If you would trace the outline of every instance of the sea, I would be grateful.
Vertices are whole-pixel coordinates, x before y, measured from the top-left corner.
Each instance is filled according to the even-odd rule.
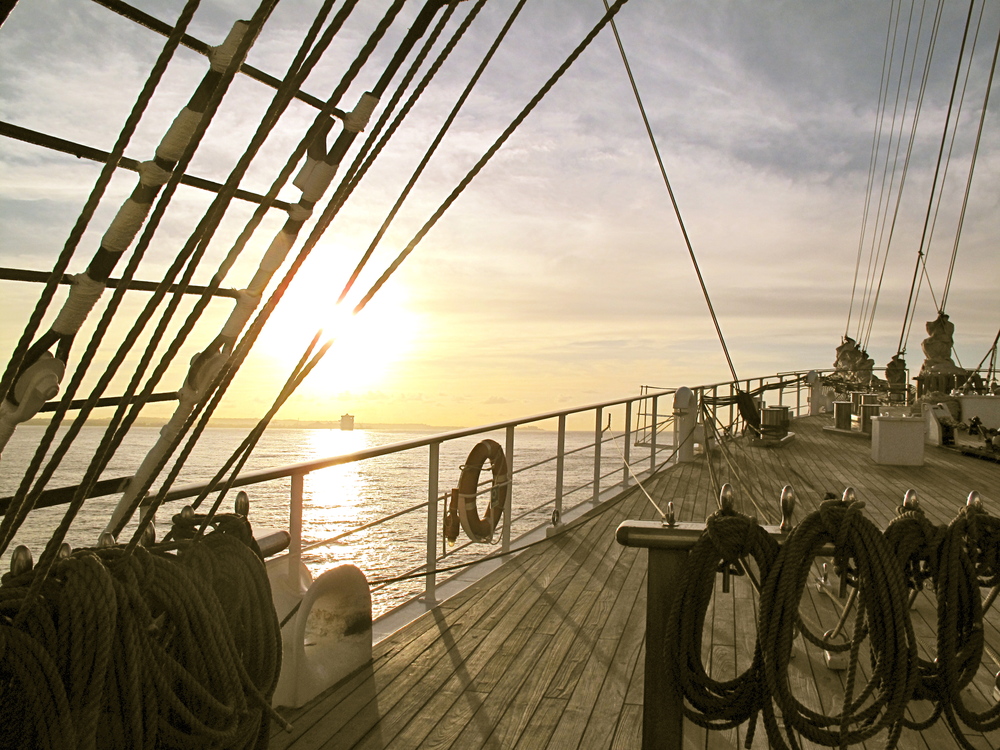
[[[324,469],[305,476],[302,539],[307,546],[428,500],[428,447],[424,447]],[[427,510],[423,508],[304,553],[303,559],[314,577],[339,562],[356,564],[373,584],[373,616],[377,617],[422,591],[422,578],[383,587],[378,581],[403,574],[426,562]],[[246,472],[356,452],[369,448],[427,437],[433,434],[372,429],[353,430],[276,428],[265,431],[242,471]],[[518,428],[515,439],[514,468],[533,467],[515,474],[513,492],[513,518],[555,497],[555,471],[556,431]],[[248,434],[249,428],[224,427],[205,430],[174,486],[209,480]],[[565,508],[583,501],[592,495],[594,432],[567,432],[563,487]],[[21,425],[0,458],[0,497],[13,496],[44,432],[44,425]],[[288,528],[290,479],[283,479],[246,487],[250,500],[250,521],[254,526]],[[77,483],[105,433],[104,427],[83,427],[46,486],[59,488]],[[60,507],[36,509],[25,522],[0,560],[0,570],[7,571],[11,552],[19,543],[27,546],[36,560],[67,509]],[[70,527],[66,540],[75,548],[94,545],[118,499],[114,496],[89,500]],[[130,476],[158,436],[158,427],[133,427],[101,478]],[[485,436],[506,444],[503,432],[449,441],[441,445],[438,478],[441,496],[455,487],[470,449]],[[462,563],[500,548],[478,543],[461,549],[464,533],[454,548],[440,544],[438,568]],[[512,538],[550,520],[552,507],[528,513],[513,525]],[[157,536],[162,537],[182,503],[175,502],[162,508],[157,517]],[[602,451],[602,473],[623,466],[618,452],[606,444]],[[224,500],[222,510],[232,510],[235,491]],[[438,529],[445,509],[439,508]],[[482,513],[487,498],[479,500]]]

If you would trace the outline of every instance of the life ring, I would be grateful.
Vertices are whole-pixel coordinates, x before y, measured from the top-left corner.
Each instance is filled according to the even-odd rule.
[[[469,538],[476,542],[489,542],[504,512],[508,477],[508,466],[502,447],[494,440],[486,439],[474,446],[462,468],[458,486],[452,493],[450,506],[444,520],[444,535],[450,543],[457,539],[459,528],[464,529]],[[480,475],[486,460],[491,461],[492,481],[489,504],[483,517],[478,516],[477,498]]]

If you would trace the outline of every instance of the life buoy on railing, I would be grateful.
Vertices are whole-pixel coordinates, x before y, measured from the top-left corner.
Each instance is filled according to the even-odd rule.
[[[495,440],[487,439],[477,444],[472,450],[462,468],[458,487],[452,491],[450,506],[444,520],[444,535],[449,542],[455,542],[460,528],[464,529],[469,538],[476,542],[489,542],[504,512],[507,486],[509,479],[507,461],[501,446]],[[492,481],[489,503],[484,516],[480,518],[477,504],[478,486],[481,472],[487,459],[491,463]]]

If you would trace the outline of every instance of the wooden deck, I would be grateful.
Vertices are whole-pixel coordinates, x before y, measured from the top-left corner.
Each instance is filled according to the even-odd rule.
[[[641,744],[647,552],[615,543],[614,529],[625,519],[652,519],[657,515],[643,495],[634,489],[552,540],[525,551],[475,585],[377,645],[371,665],[298,711],[283,711],[294,726],[294,732],[273,731],[272,748],[638,748]],[[799,496],[797,519],[816,507],[826,491],[839,495],[847,485],[854,486],[869,518],[884,528],[908,488],[917,489],[923,508],[934,523],[947,523],[973,489],[980,492],[987,507],[996,515],[1000,498],[1000,465],[928,446],[923,467],[880,466],[871,461],[869,441],[823,431],[833,418],[817,417],[792,422],[797,439],[779,448],[754,447],[735,440],[728,458],[715,454],[712,463],[718,481],[730,481],[736,489],[738,508],[770,523],[779,521],[778,498],[782,485],[793,484]],[[719,587],[707,619],[704,658],[715,678],[731,677],[748,666],[755,640],[756,592],[739,576],[727,595]],[[704,455],[693,462],[668,469],[646,485],[655,499],[673,501],[680,521],[701,521],[715,509],[717,493]],[[840,674],[826,669],[820,653],[796,653],[792,677],[799,699],[832,713],[843,690]],[[742,748],[745,728],[713,734],[686,723],[684,748]],[[957,746],[941,721],[921,734],[905,731],[898,747],[938,750]],[[836,621],[833,600],[808,586],[802,614],[828,629]],[[970,705],[985,708],[998,666],[986,659],[968,696]],[[916,630],[933,647],[934,604],[922,593],[912,613]],[[966,736],[975,748],[1000,748],[1000,732]],[[987,642],[1000,645],[999,618],[994,609],[987,621]],[[761,724],[753,747],[768,747]],[[917,716],[927,715],[920,706],[912,707]]]

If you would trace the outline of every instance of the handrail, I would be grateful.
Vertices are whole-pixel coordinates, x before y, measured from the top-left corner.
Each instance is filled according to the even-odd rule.
[[[287,556],[290,574],[296,576],[303,552],[317,549],[358,533],[414,513],[426,515],[426,560],[414,570],[424,570],[424,596],[433,602],[438,561],[475,545],[461,544],[442,553],[442,521],[450,495],[439,488],[439,460],[441,446],[452,441],[493,433],[506,433],[505,450],[510,468],[504,523],[498,530],[503,551],[510,550],[511,525],[552,506],[554,527],[568,520],[565,514],[588,508],[628,488],[632,482],[629,466],[640,476],[657,471],[675,458],[676,438],[669,435],[678,429],[672,406],[662,402],[678,389],[643,387],[639,394],[428,435],[333,456],[243,472],[231,485],[238,488],[290,478],[289,529],[292,539]],[[426,460],[428,490],[424,500],[363,523],[307,545],[302,542],[302,511],[305,477],[321,470],[415,450],[429,450]],[[518,467],[513,460],[519,427],[556,419],[559,425],[553,454]],[[529,471],[555,472],[555,491],[549,496],[529,500],[530,509],[520,506],[513,512],[512,499],[517,487],[526,486]],[[808,387],[801,381],[802,372],[762,377],[740,383],[740,390],[752,383],[782,386],[777,390],[779,402],[790,389],[800,391],[793,413],[801,412],[801,390]],[[566,446],[566,418],[592,413],[592,438],[581,445]],[[622,455],[603,446],[612,440],[603,427],[610,410],[623,408],[627,424],[619,434],[625,443]],[[199,496],[210,483],[198,482],[174,487],[164,494],[167,502]],[[709,409],[725,430],[734,430],[742,425],[740,414],[729,406]],[[733,383],[725,382],[691,388],[700,403],[702,395],[732,396],[736,390]],[[564,475],[573,470],[580,481],[585,479],[588,453],[593,464],[589,480],[565,487]],[[564,502],[575,494],[572,507]],[[520,526],[518,534],[531,531]]]

